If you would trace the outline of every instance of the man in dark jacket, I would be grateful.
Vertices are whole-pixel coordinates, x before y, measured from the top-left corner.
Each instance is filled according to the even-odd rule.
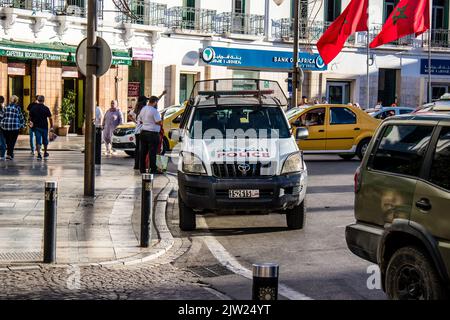
[[[30,120],[33,124],[34,129],[36,138],[36,143],[37,159],[42,160],[41,150],[41,146],[44,145],[44,159],[47,159],[49,156],[47,149],[48,145],[48,129],[49,131],[48,119],[50,123],[50,130],[53,131],[53,124],[52,115],[49,108],[44,104],[45,100],[44,96],[40,95],[37,100],[38,100],[38,104],[34,105],[30,110]]]

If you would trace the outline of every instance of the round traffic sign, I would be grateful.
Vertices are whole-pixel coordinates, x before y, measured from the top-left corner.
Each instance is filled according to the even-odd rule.
[[[106,41],[102,37],[98,37],[95,45],[97,49],[97,60],[96,58],[97,66],[95,74],[98,78],[99,77],[105,74],[110,68],[112,61],[112,53],[111,49]],[[87,72],[87,39],[84,39],[79,45],[76,51],[76,63],[79,70],[82,74],[86,76]]]

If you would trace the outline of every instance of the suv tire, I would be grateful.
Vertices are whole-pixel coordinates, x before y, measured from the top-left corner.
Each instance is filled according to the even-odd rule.
[[[291,209],[286,210],[286,217],[287,225],[288,229],[293,230],[300,230],[304,228],[305,222],[306,211],[305,204],[305,200],[300,204]]]
[[[446,292],[441,280],[433,264],[426,254],[420,249],[416,247],[403,247],[396,251],[390,259],[386,272],[386,292],[390,299],[397,300],[440,300],[446,298]]]
[[[369,144],[371,139],[370,138],[366,138],[362,140],[361,140],[357,147],[356,154],[360,160],[362,160],[366,151],[367,151],[368,147]]]
[[[181,197],[179,193],[178,195],[179,215],[179,226],[182,231],[191,231],[196,229],[196,217],[194,212],[193,209],[186,206]]]

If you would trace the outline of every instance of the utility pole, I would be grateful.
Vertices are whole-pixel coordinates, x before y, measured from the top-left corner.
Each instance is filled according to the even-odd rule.
[[[427,98],[428,103],[432,103],[433,102],[432,97],[432,29],[434,24],[433,21],[433,8],[432,1],[430,0],[429,8],[430,10],[429,14],[430,16],[430,26],[428,32],[428,100]]]
[[[299,18],[300,4],[299,0],[294,0],[294,37],[293,60],[292,84],[292,93],[291,108],[298,107],[298,95],[299,69],[298,65],[299,51]]]
[[[86,89],[85,112],[86,125],[85,138],[84,190],[84,195],[92,198],[95,194],[95,142],[94,119],[94,113],[96,101],[96,82],[97,60],[97,50],[96,46],[97,36],[97,0],[88,0],[87,21],[87,60]]]

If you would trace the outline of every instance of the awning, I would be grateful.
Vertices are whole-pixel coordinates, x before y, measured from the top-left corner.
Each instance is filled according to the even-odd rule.
[[[40,44],[16,42],[6,40],[2,40],[0,43],[0,56],[4,56],[19,59],[27,59],[46,60],[66,62],[71,62],[75,63],[75,59],[76,47],[63,44],[64,43],[46,43]],[[132,58],[127,50],[112,50],[113,56],[112,65],[132,65]]]

